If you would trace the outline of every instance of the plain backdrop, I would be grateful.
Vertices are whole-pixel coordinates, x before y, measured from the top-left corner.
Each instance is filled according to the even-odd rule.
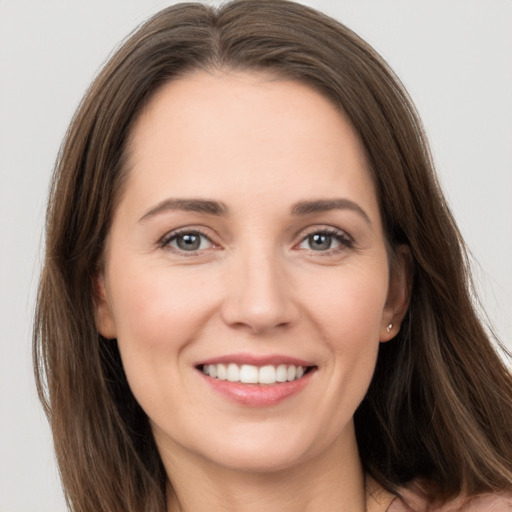
[[[52,166],[68,123],[84,91],[114,47],[143,20],[171,2],[155,0],[0,0],[0,512],[59,512],[65,510],[47,424],[36,397],[31,367],[31,321],[43,245],[42,229],[47,186]],[[512,0],[319,0],[306,2],[332,15],[364,37],[386,58],[404,82],[417,105],[429,135],[440,178],[459,225],[474,256],[477,283],[490,318],[505,343],[512,349]]]

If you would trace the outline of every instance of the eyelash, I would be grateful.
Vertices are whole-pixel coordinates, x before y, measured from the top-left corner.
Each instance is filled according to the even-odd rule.
[[[198,254],[202,249],[197,250],[193,251],[188,251],[177,248],[171,247],[170,243],[177,239],[181,236],[188,235],[192,235],[201,237],[207,240],[211,245],[215,246],[210,237],[205,233],[199,229],[195,228],[193,229],[183,228],[172,232],[165,235],[160,240],[158,244],[161,248],[168,249],[172,250],[181,254],[185,256],[193,256]]]
[[[326,250],[304,249],[317,255],[330,255],[344,250],[353,248],[355,245],[354,240],[346,232],[333,228],[316,228],[302,233],[300,241],[294,247],[299,246],[308,240],[308,238],[317,235],[332,237],[340,244],[339,247],[331,248],[330,247]],[[188,251],[178,248],[171,247],[170,244],[181,236],[187,235],[198,236],[204,238],[214,247],[216,246],[208,235],[199,229],[182,228],[167,234],[159,240],[158,245],[162,248],[172,250],[184,256],[195,256],[206,249],[201,249]]]
[[[344,250],[353,248],[355,245],[353,238],[349,236],[346,232],[332,228],[314,228],[302,234],[301,239],[298,245],[300,245],[305,242],[314,235],[322,235],[332,237],[340,244],[339,247],[331,248],[324,251],[320,251],[312,249],[305,249],[317,255],[323,255],[327,256]]]

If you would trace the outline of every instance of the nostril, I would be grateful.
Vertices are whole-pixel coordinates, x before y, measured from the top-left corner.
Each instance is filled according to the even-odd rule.
[[[299,317],[296,305],[289,294],[289,282],[284,282],[269,269],[258,272],[254,269],[245,271],[251,275],[243,275],[237,278],[238,274],[232,277],[229,293],[224,299],[222,307],[222,315],[224,320],[230,327],[256,334],[261,334],[277,328],[282,329],[294,323]]]

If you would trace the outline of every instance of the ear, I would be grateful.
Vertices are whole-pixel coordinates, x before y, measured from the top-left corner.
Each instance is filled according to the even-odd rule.
[[[412,287],[413,271],[413,264],[410,249],[407,245],[400,245],[397,250],[390,274],[390,280],[387,299],[383,313],[380,334],[380,341],[385,342],[394,338],[399,332],[402,321],[406,314],[409,304]]]
[[[93,286],[95,294],[94,298],[95,316],[96,327],[99,333],[104,337],[108,339],[113,339],[117,337],[114,317],[109,303],[105,278],[103,271],[98,271],[93,278]]]

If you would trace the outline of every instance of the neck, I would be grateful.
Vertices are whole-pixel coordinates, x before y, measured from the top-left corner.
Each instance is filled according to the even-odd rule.
[[[327,447],[320,453],[292,467],[271,471],[245,471],[223,467],[186,452],[180,453],[175,448],[172,454],[162,454],[169,478],[168,493],[168,512],[232,511],[241,512],[259,512],[263,510],[280,510],[280,512],[311,512],[321,510],[332,510],[338,512],[366,512],[366,495],[365,480],[354,437],[350,443],[340,441]]]

